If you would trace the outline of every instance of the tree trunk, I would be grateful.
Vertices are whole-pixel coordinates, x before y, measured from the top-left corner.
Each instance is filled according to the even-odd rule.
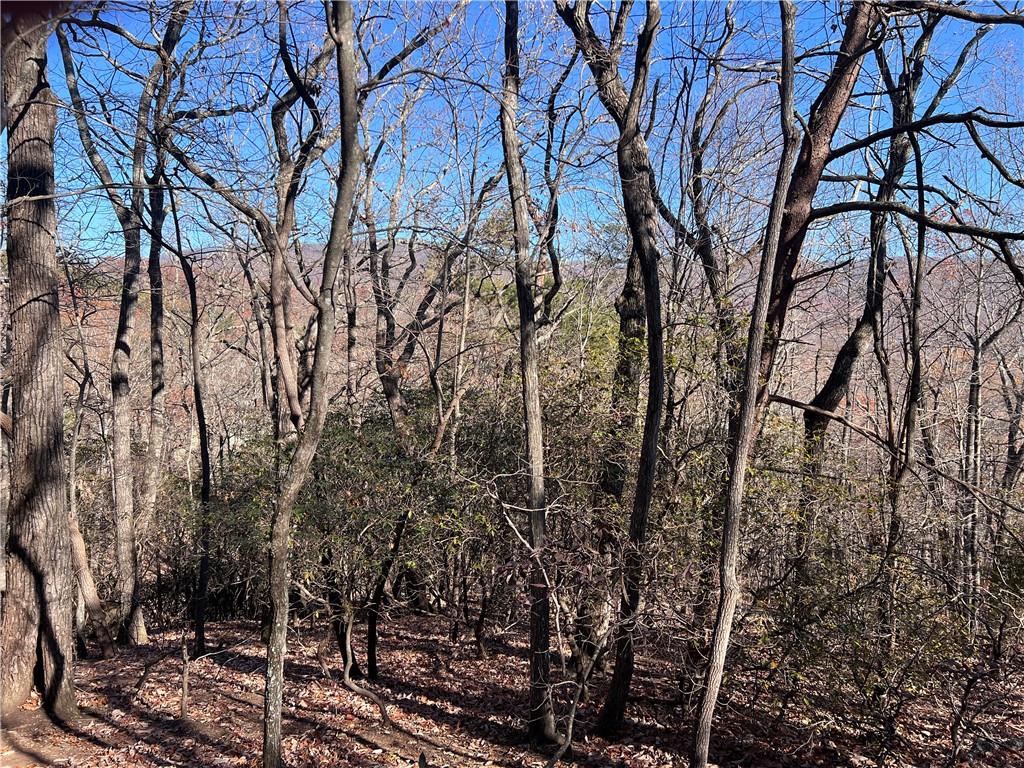
[[[66,81],[69,89],[81,140],[97,176],[106,187],[124,237],[124,259],[120,306],[110,366],[111,405],[112,409],[111,432],[112,442],[111,463],[114,509],[115,557],[118,580],[119,614],[119,639],[124,642],[146,643],[145,629],[140,613],[137,587],[138,557],[135,523],[130,374],[136,308],[138,303],[141,262],[141,220],[143,205],[143,168],[147,122],[152,88],[148,83],[141,98],[132,167],[133,187],[129,205],[125,204],[104,161],[96,148],[86,117],[86,107],[78,88],[76,67],[66,37],[60,29],[57,34],[63,57]]]
[[[263,760],[264,768],[278,768],[281,763],[281,710],[283,698],[284,675],[287,635],[289,575],[288,551],[292,510],[295,496],[286,489],[277,498],[271,523],[270,551],[268,580],[269,585],[270,611],[267,646],[267,662],[264,699],[264,739]]]
[[[534,287],[535,278],[530,247],[530,221],[525,173],[519,145],[517,114],[520,82],[518,2],[507,0],[505,7],[504,42],[505,63],[500,118],[507,181],[512,210],[515,257],[515,276],[519,321],[520,366],[526,447],[527,505],[529,512],[528,539],[531,557],[530,580],[530,689],[528,735],[532,743],[550,743],[558,740],[550,694],[550,594],[544,563],[544,551],[546,531],[546,505],[544,475],[543,425],[538,372],[538,353]]]
[[[886,229],[888,214],[874,210],[870,215],[870,249],[863,310],[850,334],[838,352],[826,380],[810,403],[817,411],[805,410],[803,448],[804,471],[799,515],[794,569],[799,583],[808,583],[814,522],[818,492],[814,485],[822,467],[825,438],[830,419],[819,411],[833,412],[847,395],[857,362],[871,348],[873,337],[872,330],[881,318],[889,256]],[[905,61],[904,70],[896,83],[885,68],[893,114],[892,125],[903,125],[913,121],[919,87],[925,71],[924,65],[932,35],[939,17],[935,16],[926,21],[920,37]],[[884,173],[874,199],[881,202],[891,203],[897,196],[910,158],[911,142],[907,134],[897,134],[890,140]]]
[[[120,308],[111,361],[112,429],[112,478],[114,497],[115,549],[118,574],[120,617],[120,640],[134,644],[146,644],[148,640],[141,608],[138,540],[134,487],[130,377],[141,266],[141,239],[145,209],[145,189],[150,186],[145,166],[153,128],[151,124],[155,96],[192,5],[192,0],[180,0],[174,3],[156,56],[143,83],[134,118],[133,140],[130,151],[130,195],[126,202],[105,160],[97,148],[87,116],[88,111],[78,86],[77,71],[67,36],[59,29],[57,36],[79,136],[89,162],[105,190],[119,223],[124,239],[124,264]],[[155,298],[151,316],[153,339],[151,361],[153,390],[151,400],[151,426],[156,426],[157,433],[151,436],[151,448],[163,455],[163,433],[162,282],[159,272],[160,235],[158,227],[163,221],[162,190],[154,190],[151,199],[156,236],[150,250],[150,276]],[[165,77],[161,97],[165,101],[169,86]],[[149,478],[144,477],[145,498],[149,496]],[[159,473],[160,467],[150,467],[149,471]]]
[[[115,648],[112,636],[106,623],[106,619],[90,565],[85,541],[79,526],[77,507],[77,465],[78,447],[84,410],[84,395],[89,382],[88,368],[86,363],[84,378],[80,386],[71,443],[69,450],[68,481],[68,493],[69,497],[68,514],[70,543],[73,566],[76,574],[81,599],[87,620],[96,633],[103,657],[109,659],[115,655]]]
[[[690,762],[693,768],[703,768],[707,765],[714,712],[722,680],[734,616],[739,597],[738,566],[740,525],[746,472],[751,449],[758,430],[762,388],[765,384],[761,367],[772,288],[771,278],[781,253],[781,240],[797,145],[797,136],[793,115],[795,7],[787,0],[780,0],[780,11],[782,26],[782,56],[780,85],[780,119],[783,142],[764,238],[747,346],[739,408],[730,419],[729,477],[724,495],[722,537],[719,568],[719,601],[713,629]]]
[[[91,624],[96,634],[104,658],[112,658],[117,651],[111,634],[92,572],[85,541],[79,527],[77,507],[77,469],[78,449],[85,410],[86,394],[89,388],[95,386],[82,330],[81,313],[70,269],[66,261],[62,265],[75,319],[75,329],[81,353],[80,369],[82,378],[80,383],[75,409],[71,443],[68,453],[68,501],[69,531],[73,563],[79,586],[80,608],[84,616],[78,625],[82,630],[87,629],[86,624]],[[79,635],[84,647],[84,640],[80,631]]]
[[[120,308],[111,363],[111,391],[112,419],[111,424],[114,503],[115,552],[118,576],[120,640],[132,644],[143,644],[148,641],[139,608],[138,581],[138,556],[134,509],[133,449],[132,444],[130,371],[136,307],[138,302],[141,246],[139,229],[137,225],[125,231],[124,266]]]
[[[745,472],[767,398],[767,389],[781,341],[789,304],[796,286],[795,273],[810,220],[814,195],[829,157],[832,139],[852,96],[878,15],[872,0],[854,4],[847,16],[840,52],[824,85],[813,105],[800,148],[793,119],[793,43],[795,10],[790,0],[780,0],[783,33],[782,78],[780,82],[781,120],[784,144],[763,243],[761,269],[748,341],[740,408],[730,420],[730,473],[723,495],[723,527],[719,567],[719,600],[711,642],[691,760],[692,768],[704,768],[707,764],[713,719],[740,590],[737,571],[740,527],[744,494]]]
[[[150,291],[150,395],[149,438],[136,503],[136,535],[140,544],[147,538],[146,533],[151,522],[165,465],[165,442],[166,426],[163,330],[164,326],[164,294],[161,258],[163,251],[162,231],[166,217],[164,209],[165,197],[162,152],[157,148],[158,159],[156,168],[148,180],[151,185],[149,196],[151,216],[150,238],[148,258],[148,275]]]
[[[1001,498],[993,534],[992,557],[993,568],[1002,568],[1005,548],[1007,518],[1012,508],[1010,498],[1016,487],[1024,465],[1024,442],[1020,441],[1021,424],[1024,419],[1024,391],[1020,388],[1003,358],[1000,363],[1000,374],[1002,382],[1003,398],[1007,413],[1005,464],[999,483]]]
[[[197,510],[199,558],[197,584],[192,606],[194,629],[194,658],[205,653],[205,627],[208,605],[210,566],[210,504],[212,488],[212,471],[209,432],[205,408],[205,382],[203,374],[202,340],[196,280],[192,264],[182,251],[179,237],[178,250],[180,263],[188,291],[190,306],[190,350],[192,373],[193,395],[199,439],[201,466],[201,481],[199,505]],[[175,227],[179,226],[175,207]],[[172,206],[175,201],[172,192]]]
[[[329,238],[324,254],[321,283],[316,299],[316,336],[310,380],[308,418],[303,420],[290,403],[288,407],[298,434],[296,444],[282,479],[271,522],[269,578],[270,616],[264,701],[263,767],[279,768],[281,761],[281,718],[287,633],[289,577],[289,545],[292,512],[300,491],[308,478],[313,459],[322,434],[328,406],[327,375],[333,349],[336,322],[335,307],[335,287],[344,252],[349,247],[350,221],[362,152],[358,139],[359,111],[357,96],[353,10],[351,3],[335,0],[327,11],[327,26],[335,47],[339,94],[341,161],[336,183]],[[290,339],[277,327],[274,333],[274,351],[279,363],[289,352]],[[280,273],[272,273],[272,293],[284,292],[285,287]],[[289,392],[295,392],[296,380],[285,381]],[[287,26],[286,10],[282,7],[282,29]]]
[[[350,610],[350,600],[345,593],[341,569],[333,566],[334,556],[331,550],[328,546],[322,553],[321,563],[328,575],[328,584],[327,597],[331,612],[330,621],[330,627],[336,641],[342,661],[343,669],[349,669],[349,674],[352,679],[363,679],[363,674],[355,658],[349,643],[346,639],[346,617]]]
[[[636,423],[637,408],[643,363],[643,345],[645,337],[645,298],[639,250],[634,246],[630,253],[623,288],[615,303],[615,308],[619,318],[617,345],[617,362],[613,377],[611,397],[611,407],[614,423],[609,446],[602,459],[599,481],[600,489],[617,504],[622,504],[627,473],[629,437]]]
[[[961,494],[960,519],[963,548],[961,568],[960,596],[971,636],[976,630],[977,608],[980,586],[979,543],[979,526],[980,506],[977,494],[973,489],[979,488],[981,476],[981,412],[980,407],[981,385],[981,365],[982,351],[981,340],[975,335],[972,339],[971,361],[964,441],[964,463],[963,480],[966,485]]]
[[[412,513],[410,508],[401,513],[394,527],[391,544],[387,554],[381,564],[370,600],[367,605],[367,645],[366,652],[367,674],[368,679],[375,681],[378,677],[378,661],[377,656],[378,634],[378,624],[387,582],[396,559],[400,550],[404,534]]]
[[[615,669],[598,725],[602,733],[613,734],[621,728],[634,667],[633,636],[640,606],[640,586],[643,576],[647,526],[657,473],[659,430],[661,425],[665,382],[663,336],[655,206],[649,185],[650,169],[647,147],[639,132],[628,132],[619,137],[618,162],[625,211],[641,265],[647,332],[647,349],[649,380],[643,435],[623,573],[623,595],[619,615],[620,626],[616,646]],[[652,37],[658,22],[649,12],[647,26]]]
[[[644,426],[635,491],[622,573],[622,591],[614,673],[598,723],[598,730],[610,736],[621,728],[634,668],[633,634],[638,618],[648,519],[654,492],[665,383],[663,334],[660,291],[657,213],[648,148],[639,124],[642,101],[645,96],[650,63],[650,53],[661,17],[660,5],[654,0],[648,0],[644,25],[637,38],[633,85],[628,92],[618,70],[619,51],[611,51],[597,36],[588,18],[588,6],[579,4],[572,8],[560,1],[557,6],[559,15],[572,31],[597,84],[599,98],[618,126],[617,163],[623,202],[628,227],[638,256],[644,291],[649,379]]]
[[[30,694],[35,676],[41,688],[43,706],[55,719],[69,719],[77,713],[73,683],[73,623],[75,587],[69,546],[63,424],[63,356],[59,309],[59,273],[55,237],[54,137],[57,101],[47,81],[47,43],[55,4],[43,3],[6,9],[2,33],[2,68],[8,150],[7,183],[7,248],[11,296],[12,466],[6,594],[0,630],[0,714],[16,710]]]

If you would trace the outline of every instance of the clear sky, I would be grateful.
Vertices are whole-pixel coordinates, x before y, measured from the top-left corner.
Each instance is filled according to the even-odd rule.
[[[441,59],[445,79],[416,74],[370,96],[364,143],[372,150],[381,136],[388,136],[378,171],[378,204],[386,211],[389,188],[398,184],[397,156],[403,137],[392,131],[402,100],[414,93],[416,104],[405,140],[410,149],[402,220],[411,226],[419,204],[428,205],[435,220],[457,220],[467,203],[470,158],[477,157],[480,173],[493,173],[500,161],[495,92],[500,87],[502,6],[492,2],[472,2],[453,30],[454,42]],[[726,6],[721,3],[665,3],[651,76],[659,87],[659,110],[651,143],[666,199],[679,199],[673,180],[678,162],[680,131],[670,135],[672,104],[683,78],[698,75],[690,106],[702,95],[702,63],[694,46],[712,47],[722,28]],[[615,219],[618,196],[608,143],[613,135],[582,61],[577,62],[559,99],[561,114],[569,115],[567,134],[581,133],[572,157],[581,165],[568,174],[562,199],[563,221]],[[140,85],[130,73],[144,72],[152,58],[112,34],[93,31],[95,47],[73,42],[82,70],[82,88],[95,111],[90,117],[116,177],[125,180],[124,137],[105,124],[97,104],[109,109],[118,128],[129,131]],[[279,91],[286,77],[275,60],[276,8],[264,7],[268,25],[243,24],[236,39],[210,49],[210,60],[194,65],[184,86],[183,105],[211,102],[221,106],[253,96],[269,76]],[[525,61],[522,105],[527,162],[535,188],[541,186],[543,105],[571,50],[571,37],[544,2],[526,4],[520,43]],[[97,256],[117,254],[122,246],[109,202],[97,191],[70,116],[64,111],[59,122],[58,165],[63,234]],[[251,188],[255,199],[268,180],[266,108],[258,113],[210,123],[194,147],[195,153],[234,186]],[[986,35],[941,111],[961,111],[980,105],[1021,104],[1021,81],[1002,77],[1007,63],[1020,60],[1020,28],[1000,27]],[[814,0],[798,4],[797,39],[800,62],[798,109],[805,116],[842,33],[839,2]],[[779,52],[778,6],[771,2],[737,2],[731,6],[737,32],[724,57],[730,70],[770,68]],[[445,3],[415,6],[358,6],[364,30],[376,44],[367,54],[377,67],[427,19],[437,19],[451,7]],[[888,122],[887,101],[878,94],[878,66],[868,55],[855,98],[836,143]],[[921,91],[926,104],[977,26],[948,18],[943,21],[930,50],[934,61]],[[338,156],[335,146],[312,173],[300,212],[307,242],[322,239],[327,220],[331,169]],[[774,84],[767,81],[737,104],[732,134],[778,135]],[[990,182],[991,171],[975,157],[951,156],[946,146],[925,138],[928,161],[940,175],[947,172],[974,185]],[[294,49],[299,60],[313,55],[323,35],[322,5],[306,2],[292,11]],[[104,17],[150,43],[154,40],[146,12],[114,4]],[[750,197],[762,193],[772,163],[770,155],[745,172]],[[50,42],[50,77],[61,100],[68,99],[59,48]],[[822,186],[820,197],[840,199],[865,192],[847,184]],[[863,154],[846,159],[832,172],[864,172]],[[329,124],[336,120],[330,85],[321,98]],[[180,54],[196,42],[198,29],[194,19],[178,49]],[[730,76],[739,85],[771,74],[734,71]],[[644,3],[637,3],[631,15],[634,28],[643,21]],[[560,237],[563,248],[570,248],[576,237],[568,226]],[[900,68],[895,42],[886,50],[893,69]],[[632,48],[623,55],[623,72],[630,76]],[[600,9],[593,12],[599,33],[607,28]],[[410,67],[422,66],[427,56],[412,56]],[[195,245],[209,235],[194,230]]]

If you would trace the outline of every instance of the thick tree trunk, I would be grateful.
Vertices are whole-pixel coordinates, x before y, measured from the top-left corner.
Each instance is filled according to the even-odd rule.
[[[844,36],[832,69],[821,91],[812,105],[807,128],[800,147],[785,203],[785,209],[779,241],[779,253],[774,264],[768,318],[768,328],[762,352],[761,369],[762,392],[759,397],[763,402],[767,394],[766,388],[781,342],[786,319],[793,293],[797,286],[796,273],[804,240],[811,220],[813,200],[831,151],[831,142],[849,103],[874,31],[880,17],[874,0],[860,0],[853,4],[846,17]]]
[[[6,590],[0,632],[0,714],[16,710],[29,695],[35,678],[40,684],[44,708],[58,719],[67,719],[77,714],[73,682],[73,622],[75,587],[69,543],[63,419],[63,355],[59,311],[59,273],[55,237],[54,137],[57,102],[47,80],[47,43],[55,4],[44,3],[6,8],[2,34],[2,69],[8,149],[7,184],[7,248],[11,301],[12,470]]]
[[[165,440],[166,426],[163,330],[164,326],[164,292],[161,259],[163,248],[162,232],[166,215],[164,209],[165,191],[163,185],[162,160],[158,160],[157,167],[149,180],[150,184],[149,199],[151,215],[150,240],[148,258],[148,275],[150,291],[150,395],[149,438],[136,501],[136,535],[140,543],[146,540],[165,466]]]

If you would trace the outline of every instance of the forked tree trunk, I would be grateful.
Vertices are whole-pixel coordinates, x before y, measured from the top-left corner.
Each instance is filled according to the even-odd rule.
[[[327,597],[330,610],[330,628],[336,642],[342,661],[343,669],[349,669],[349,676],[353,679],[362,679],[363,675],[355,658],[346,634],[348,628],[346,618],[351,609],[351,604],[344,587],[343,576],[341,569],[335,566],[335,557],[329,545],[324,549],[321,559],[321,563],[328,575]]]
[[[156,56],[145,78],[135,111],[133,139],[130,151],[130,192],[127,202],[97,146],[87,118],[88,111],[78,85],[77,70],[67,36],[60,30],[57,36],[62,55],[66,81],[80,138],[88,160],[102,185],[115,212],[124,240],[124,263],[120,307],[111,359],[112,449],[111,465],[114,502],[115,554],[118,577],[120,616],[120,639],[131,644],[145,644],[148,640],[142,613],[140,596],[139,557],[134,475],[130,377],[135,330],[135,321],[140,289],[142,234],[148,180],[145,165],[151,137],[155,96],[170,57],[178,43],[193,0],[175,0]],[[162,282],[159,273],[160,238],[158,233],[150,251],[150,276],[157,294],[151,317],[154,340],[151,363],[153,379],[151,406],[152,423],[157,431],[151,438],[151,448],[163,453]],[[154,227],[163,219],[161,193],[156,194],[159,210],[154,209]],[[142,486],[148,499],[150,484],[154,489],[157,476],[144,478]],[[159,473],[160,467],[148,471]]]
[[[9,267],[12,347],[11,362],[12,414],[11,491],[6,590],[0,629],[0,713],[10,713],[23,703],[38,679],[44,708],[59,720],[77,714],[73,682],[73,624],[75,588],[68,534],[63,415],[63,349],[59,312],[59,271],[55,238],[57,221],[54,199],[54,137],[57,101],[47,81],[47,44],[55,2],[7,8],[0,38],[7,138],[7,254]]]
[[[647,148],[639,133],[628,132],[619,137],[618,163],[624,203],[635,245],[639,252],[644,290],[649,378],[645,419],[635,491],[623,568],[623,591],[613,677],[599,722],[602,732],[613,734],[621,728],[634,667],[633,635],[640,607],[640,585],[643,578],[647,523],[653,498],[657,469],[657,456],[665,387],[664,354],[655,210],[648,183],[650,169]],[[649,9],[645,33],[653,37],[660,13],[653,15]]]
[[[164,325],[164,292],[161,259],[163,252],[163,240],[162,233],[166,217],[162,151],[158,147],[156,169],[149,178],[150,238],[147,269],[150,292],[150,388],[149,438],[136,501],[136,535],[140,544],[147,539],[147,532],[151,522],[165,466],[166,421],[163,329]],[[158,105],[163,98],[158,97]]]
[[[558,13],[572,32],[594,77],[600,100],[618,127],[617,164],[624,210],[639,262],[644,292],[649,382],[637,478],[622,572],[622,595],[615,652],[615,668],[607,697],[599,717],[598,730],[611,736],[621,729],[634,668],[633,635],[639,614],[648,520],[654,493],[665,384],[663,327],[661,312],[657,214],[648,148],[639,124],[650,66],[650,53],[661,17],[660,5],[656,0],[648,0],[645,21],[637,39],[633,83],[628,92],[618,70],[618,61],[622,40],[613,40],[609,47],[598,38],[588,17],[589,4],[578,3],[573,7],[562,1],[557,3]]]

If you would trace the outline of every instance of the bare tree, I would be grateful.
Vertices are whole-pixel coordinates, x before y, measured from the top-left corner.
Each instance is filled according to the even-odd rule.
[[[177,254],[186,286],[189,305],[189,353],[191,366],[193,401],[199,440],[200,464],[200,497],[197,511],[199,558],[196,588],[192,608],[194,638],[193,654],[196,658],[206,652],[206,638],[205,631],[208,605],[211,558],[211,503],[213,474],[207,406],[202,327],[202,313],[193,259],[184,249],[176,194],[165,177],[160,179],[161,185],[169,191],[176,245],[173,249]]]
[[[452,20],[455,10],[436,25],[423,29],[363,83],[357,81],[354,22],[351,3],[334,1],[329,9],[325,42],[303,71],[296,68],[289,46],[288,5],[279,3],[279,54],[290,84],[271,109],[278,168],[274,185],[276,209],[275,220],[215,177],[172,140],[167,144],[172,156],[239,213],[255,231],[271,260],[269,287],[271,317],[270,330],[282,416],[279,422],[281,439],[295,442],[289,459],[282,458],[277,496],[271,522],[270,563],[271,610],[264,726],[264,766],[276,768],[280,763],[281,705],[287,627],[289,578],[288,551],[292,511],[307,478],[322,431],[328,402],[327,373],[333,349],[336,280],[349,246],[355,193],[364,155],[357,136],[365,95],[386,81],[389,75]],[[309,167],[322,156],[336,135],[341,141],[341,166],[338,173],[328,241],[324,251],[319,287],[314,290],[293,275],[288,254],[295,227],[295,205]],[[290,293],[293,286],[315,307],[310,326],[314,339],[306,364],[306,386],[301,385],[291,332]],[[340,123],[336,132],[325,135],[322,113],[316,101],[317,82],[333,57],[339,86]],[[296,107],[310,114],[311,124],[293,150],[286,120]],[[308,416],[302,405],[302,389],[308,391]]]
[[[730,426],[729,478],[724,494],[723,528],[719,572],[719,600],[699,710],[691,766],[704,768],[707,764],[713,717],[739,594],[737,568],[745,476],[751,449],[759,429],[769,380],[780,343],[788,307],[796,284],[795,273],[810,219],[812,201],[828,157],[832,137],[847,106],[878,18],[872,2],[855,3],[848,16],[840,53],[823,88],[812,107],[808,128],[797,152],[797,135],[793,115],[795,10],[792,3],[782,0],[780,7],[783,40],[780,85],[780,107],[783,148],[763,240],[761,264],[747,348],[742,396]]]
[[[537,325],[534,291],[534,271],[530,236],[529,195],[519,142],[517,115],[520,85],[519,40],[519,5],[513,0],[505,3],[504,44],[505,62],[500,113],[506,177],[512,210],[516,292],[519,315],[519,342],[524,424],[527,456],[527,507],[529,511],[529,543],[531,550],[530,589],[530,697],[528,732],[532,742],[557,742],[559,738],[555,724],[549,684],[550,612],[550,587],[543,560],[546,530],[543,428],[538,371]]]
[[[69,19],[67,23],[109,31],[133,42],[154,57],[148,73],[143,78],[134,116],[134,134],[130,149],[130,171],[124,184],[129,190],[127,203],[98,143],[96,128],[90,124],[73,53],[65,29],[58,29],[57,35],[78,132],[87,157],[113,209],[121,229],[124,243],[124,268],[118,324],[111,357],[112,452],[120,611],[120,636],[131,644],[145,644],[148,640],[141,605],[138,525],[145,522],[153,505],[163,464],[164,416],[162,279],[160,270],[161,234],[164,216],[162,191],[157,189],[163,161],[158,151],[155,174],[146,178],[154,115],[167,102],[169,61],[181,37],[193,4],[192,0],[181,0],[172,6],[161,40],[154,45],[137,39],[127,30],[100,20],[96,13],[87,19]],[[140,508],[136,509],[132,437],[130,372],[135,334],[135,316],[139,297],[143,233],[148,229],[151,240],[148,266],[151,294],[151,370],[149,447],[139,496]],[[149,193],[151,222],[147,228],[146,202],[150,181],[156,182]],[[112,124],[113,116],[103,115]]]
[[[615,737],[617,760],[706,763],[755,746],[768,762],[924,762],[938,754],[999,762],[1017,744],[1005,704],[1024,672],[1021,615],[1024,430],[1022,93],[1000,74],[1013,67],[1022,1],[987,8],[927,0],[853,0],[821,7],[558,1],[546,6],[487,5],[283,1],[225,8],[208,0],[75,4],[73,15],[4,3],[3,69],[16,115],[4,114],[12,169],[0,238],[0,536],[3,540],[0,709],[35,686],[56,715],[70,686],[72,625],[80,680],[144,661],[141,680],[118,707],[134,722],[150,713],[175,670],[157,649],[123,648],[111,663],[113,628],[129,629],[142,597],[156,646],[182,643],[183,685],[206,701],[231,648],[268,663],[231,666],[239,685],[263,687],[262,723],[234,740],[262,738],[265,767],[334,749],[322,727],[291,735],[293,697],[312,726],[320,703],[369,694],[388,725],[392,706],[449,712],[430,728],[441,762],[514,761],[517,727],[556,765],[573,749],[586,762]],[[461,747],[466,724],[497,694],[519,648],[518,715]],[[680,704],[694,722],[641,745],[626,718],[659,719]],[[113,383],[131,383],[129,430],[114,424]],[[48,30],[65,71],[51,89],[44,80]],[[181,761],[179,745],[154,737],[145,746],[153,760]],[[60,743],[89,763],[103,749],[68,732]],[[315,645],[322,678],[291,674]],[[216,745],[195,743],[186,757],[200,763]],[[361,673],[382,678],[366,690],[351,683]],[[192,706],[197,726],[217,714]],[[402,726],[419,739],[424,721]]]
[[[970,353],[960,478],[962,482],[959,495],[956,536],[960,558],[959,581],[960,595],[971,635],[977,630],[977,615],[982,591],[982,535],[981,502],[975,489],[982,486],[983,426],[981,397],[983,381],[982,370],[986,356],[1004,333],[1019,320],[1024,304],[1022,299],[1008,306],[992,307],[985,293],[986,274],[992,266],[983,257],[978,260],[968,289],[973,295],[966,308],[968,316],[961,329]],[[1014,436],[1008,433],[1008,458],[1003,483],[1012,485]],[[1012,422],[1013,407],[1007,408]],[[1004,372],[1004,382],[1009,381]]]
[[[591,2],[583,0],[571,5],[563,0],[556,3],[557,12],[571,31],[593,75],[601,102],[618,127],[616,159],[627,223],[639,260],[644,292],[649,378],[646,409],[637,478],[623,568],[623,585],[614,674],[599,722],[601,731],[611,734],[621,727],[634,667],[633,637],[640,603],[640,588],[644,567],[644,550],[656,475],[664,392],[664,351],[657,237],[657,212],[653,188],[653,177],[646,140],[640,126],[640,117],[646,93],[651,52],[661,15],[657,0],[648,0],[644,25],[638,35],[632,84],[628,91],[618,70],[631,3],[621,3],[616,14],[610,40],[606,43],[599,38],[589,18]]]
[[[872,346],[883,308],[886,279],[889,268],[889,254],[886,230],[889,216],[883,211],[877,210],[870,213],[870,257],[868,261],[863,309],[846,340],[837,353],[827,377],[809,404],[823,411],[835,411],[847,393],[858,361]],[[931,10],[922,20],[920,34],[908,51],[904,45],[902,71],[894,79],[882,50],[876,47],[876,56],[891,106],[892,126],[904,125],[914,120],[920,86],[927,70],[927,56],[934,33],[943,15]],[[824,449],[824,439],[830,420],[816,410],[804,411],[805,495],[794,566],[798,580],[806,583],[814,522],[813,477],[821,472]],[[902,180],[909,163],[912,148],[909,135],[900,133],[891,137],[881,178],[873,195],[876,201],[893,202],[903,187]],[[926,117],[936,112],[943,98],[957,82],[971,52],[992,27],[980,27],[961,52],[952,70],[942,81],[924,113]]]
[[[420,467],[413,473],[413,485],[426,474],[422,463],[433,458],[441,446],[449,419],[442,407],[432,443],[424,452],[415,441],[403,388],[418,348],[427,351],[423,336],[436,328],[436,348],[442,344],[446,317],[456,305],[450,300],[452,272],[459,260],[468,257],[480,219],[489,198],[502,177],[501,171],[478,181],[478,159],[474,157],[466,219],[461,233],[444,233],[444,246],[421,244],[418,220],[421,203],[415,201],[411,231],[403,244],[398,236],[409,223],[400,211],[401,198],[405,195],[411,152],[410,122],[423,88],[403,94],[396,119],[380,132],[372,152],[365,153],[363,181],[364,196],[363,217],[367,230],[367,263],[375,311],[374,364],[389,414],[399,455]],[[367,677],[378,678],[378,627],[386,587],[413,512],[409,507],[398,510],[392,527],[389,547],[384,555],[367,606]],[[373,204],[377,167],[397,131],[399,135],[397,182],[384,193],[389,200],[387,221],[380,227]],[[420,272],[436,272],[417,297],[413,290]],[[403,318],[402,303],[411,297],[414,303],[407,311],[408,319]],[[397,279],[393,276],[404,254],[405,265]],[[429,374],[437,396],[436,369]],[[424,254],[431,261],[423,264]]]

